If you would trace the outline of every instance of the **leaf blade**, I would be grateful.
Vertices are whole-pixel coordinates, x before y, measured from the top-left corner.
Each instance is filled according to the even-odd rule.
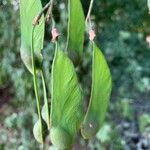
[[[32,72],[32,68],[31,53],[31,48],[32,30],[32,24],[34,17],[38,15],[38,14],[42,9],[41,1],[39,0],[20,0],[20,11],[21,29],[21,47],[20,49],[21,57],[25,65],[30,72]],[[37,58],[36,59],[38,63],[41,61],[41,49],[43,48],[44,32],[45,28],[44,17],[42,16],[39,24],[36,28],[34,32],[34,36],[33,38],[34,42],[34,46],[35,54]]]
[[[84,14],[80,0],[68,0],[68,10],[69,18],[68,25],[68,29],[67,46],[67,50],[70,57],[73,61],[73,62],[78,63],[81,59],[81,58],[83,51],[84,36],[85,26],[85,19]]]
[[[58,50],[56,47],[55,57],[53,62],[52,71],[52,93],[51,114],[51,128],[52,126],[51,133],[51,139],[53,143],[57,146],[62,148],[62,144],[64,148],[70,147],[72,143],[73,138],[77,131],[81,122],[82,114],[82,103],[81,99],[82,99],[81,91],[73,65],[69,58],[58,48]],[[60,139],[59,137],[64,137]],[[60,135],[57,134],[59,133]]]
[[[92,138],[102,126],[105,116],[109,100],[111,92],[112,87],[111,74],[108,66],[104,56],[100,50],[93,41],[93,53],[92,72],[92,87],[90,101],[86,115],[82,124],[81,131],[82,134],[84,138]]]

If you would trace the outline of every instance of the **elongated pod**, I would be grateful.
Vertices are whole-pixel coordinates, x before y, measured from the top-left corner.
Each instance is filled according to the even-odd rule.
[[[31,47],[32,29],[32,23],[34,19],[39,13],[42,9],[41,1],[39,0],[20,0],[20,11],[21,29],[21,47],[20,49],[21,57],[24,63],[28,70],[32,73],[32,66],[31,51]],[[42,59],[41,50],[43,48],[44,30],[45,23],[44,22],[44,17],[42,16],[38,26],[36,28],[34,32],[34,38],[33,36],[34,44],[35,62],[36,67],[37,69],[41,67],[41,63]]]
[[[49,111],[50,112],[49,106],[51,105],[47,105],[47,103],[45,103],[42,108],[41,115],[42,115],[42,119],[46,122],[48,129],[50,129],[50,116],[48,115],[50,115]],[[48,104],[49,104],[50,103],[48,103]]]
[[[75,135],[76,135],[77,131],[79,128],[82,118],[82,100],[81,91],[77,78],[74,67],[71,61],[67,56],[56,44],[55,56],[54,57],[52,68],[52,72],[51,81],[52,88],[51,95],[52,93],[51,105],[51,121],[51,126],[50,135],[52,143],[56,146],[61,149],[67,149],[71,147]]]
[[[68,29],[67,46],[67,50],[70,57],[72,61],[76,64],[77,64],[81,61],[83,50],[84,37],[85,27],[85,19],[82,6],[80,0],[68,0]]]
[[[36,140],[38,142],[42,144],[43,144],[43,139],[45,139],[47,135],[48,132],[47,129],[45,122],[42,120],[43,123],[41,125],[41,121],[39,119],[35,124],[33,128],[33,133],[34,137]]]
[[[88,110],[84,119],[83,124],[82,122],[81,132],[84,138],[88,139],[93,137],[101,127],[102,127],[106,112],[110,96],[111,92],[112,86],[111,74],[108,66],[104,56],[100,50],[93,41],[92,43],[93,51],[92,70],[92,88],[89,106],[88,105]]]
[[[41,102],[39,94],[38,81],[37,75],[36,71],[37,73],[37,68],[35,64],[34,46],[34,36],[35,26],[34,28],[33,26],[32,31],[31,38],[32,36],[31,43],[31,52],[32,64],[32,68],[33,78],[34,88],[36,99],[37,108],[38,114],[38,118],[39,118],[37,123],[35,125],[33,131],[34,135],[36,140],[42,144],[44,143],[44,138],[45,138],[43,133],[44,131],[45,123],[42,119],[41,110]]]

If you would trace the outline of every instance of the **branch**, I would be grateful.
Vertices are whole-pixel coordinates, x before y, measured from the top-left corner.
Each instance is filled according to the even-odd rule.
[[[51,3],[49,1],[43,8],[39,14],[35,17],[32,24],[34,25],[32,26],[37,26],[35,25],[39,24],[39,21],[42,15],[48,8],[48,6],[49,8]]]
[[[50,0],[49,2],[50,4],[49,8],[47,12],[46,19],[46,21],[49,21],[51,16],[52,16],[52,12],[54,3],[54,0]]]

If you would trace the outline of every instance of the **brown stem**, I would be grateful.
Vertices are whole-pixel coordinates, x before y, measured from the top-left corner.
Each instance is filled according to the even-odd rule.
[[[52,18],[52,13],[54,2],[54,0],[50,0],[49,2],[50,4],[49,8],[47,12],[46,19],[47,23],[50,19],[51,16]]]
[[[39,21],[42,15],[48,8],[48,6],[49,8],[51,3],[49,1],[43,8],[39,14],[35,17],[32,24],[34,25],[32,26],[35,26],[39,24]]]

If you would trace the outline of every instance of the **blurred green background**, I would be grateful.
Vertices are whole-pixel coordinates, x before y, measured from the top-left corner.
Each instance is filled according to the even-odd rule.
[[[150,15],[148,15],[147,0],[95,0],[92,16],[93,23],[97,32],[97,43],[101,48],[107,59],[112,72],[113,82],[113,91],[106,119],[104,125],[95,138],[90,141],[83,140],[79,135],[74,146],[74,150],[150,150],[150,41],[147,40],[150,36]],[[40,149],[39,145],[34,139],[32,132],[32,128],[37,118],[35,100],[33,88],[32,77],[23,64],[20,57],[20,30],[19,9],[18,0],[0,0],[0,150],[36,150]],[[83,60],[83,65],[84,71],[79,75],[84,89],[85,97],[89,97],[89,93],[91,81],[91,52],[88,48],[87,40],[85,40],[85,46]],[[67,16],[65,0],[55,4],[54,13],[58,28],[62,35],[60,39],[62,46],[64,46],[67,22],[66,23]],[[43,65],[45,69],[45,73],[47,78],[47,82],[49,87],[51,64],[53,57],[53,46],[50,42],[50,28],[47,24],[45,43],[45,47],[43,51],[44,61]],[[89,0],[81,0],[86,14],[88,10]],[[49,146],[51,150],[56,149],[52,146]],[[51,145],[48,141],[46,145]]]

